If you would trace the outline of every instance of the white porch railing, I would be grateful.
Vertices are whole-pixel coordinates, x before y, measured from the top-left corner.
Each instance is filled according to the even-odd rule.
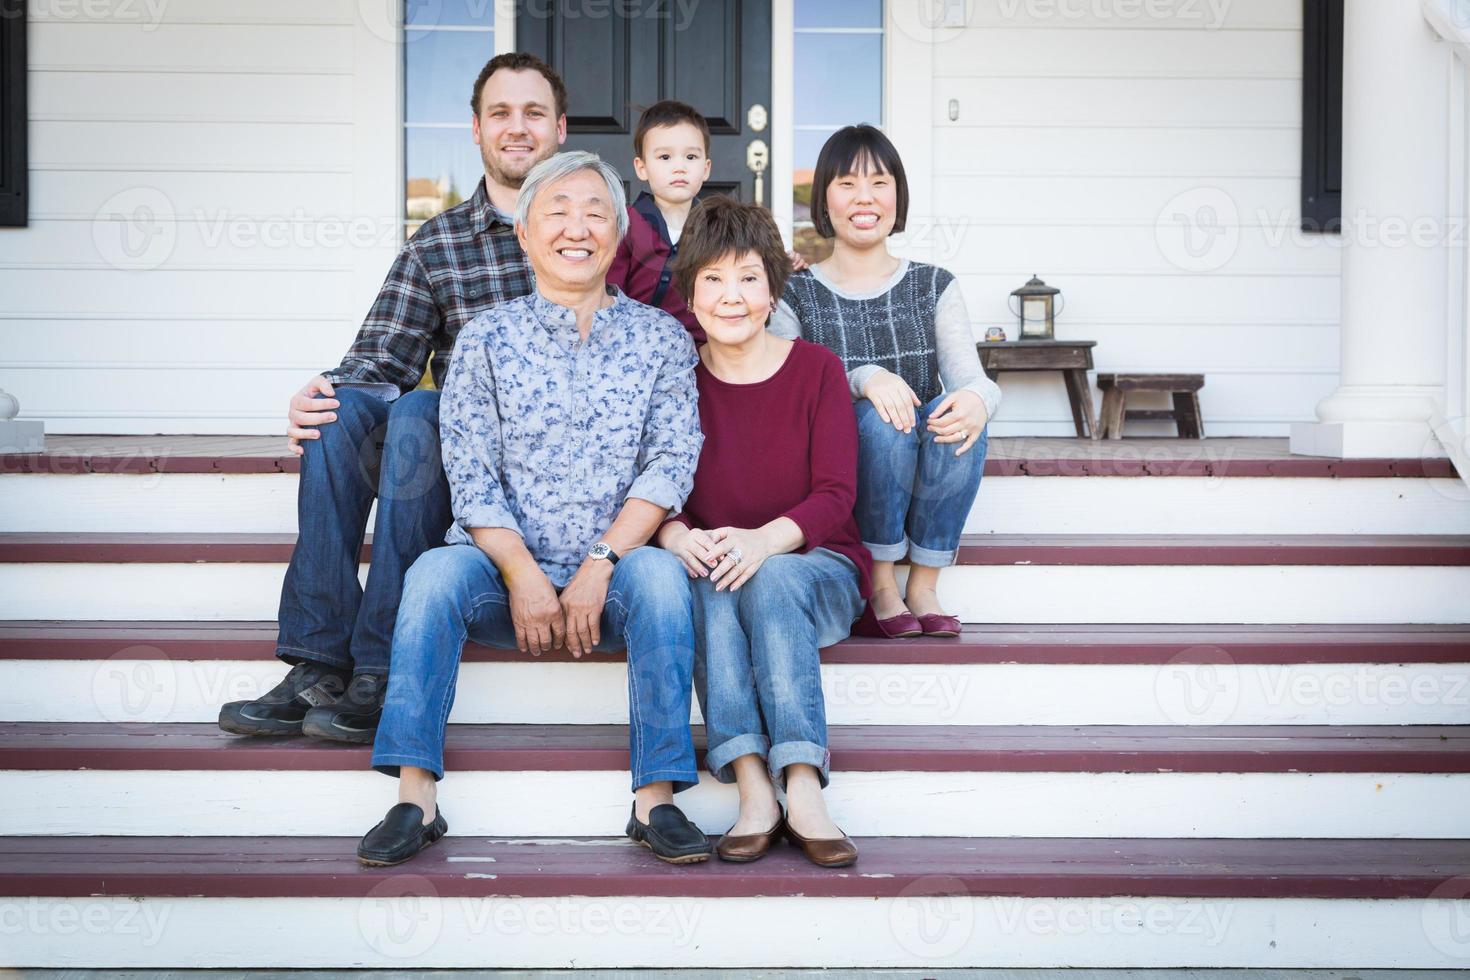
[[[1447,307],[1445,392],[1443,410],[1430,419],[1431,427],[1465,482],[1470,485],[1470,251],[1467,247],[1465,222],[1470,212],[1470,3],[1465,0],[1420,0],[1425,19],[1453,49],[1448,118],[1450,156],[1447,216],[1451,227],[1445,238],[1447,246],[1449,296]]]

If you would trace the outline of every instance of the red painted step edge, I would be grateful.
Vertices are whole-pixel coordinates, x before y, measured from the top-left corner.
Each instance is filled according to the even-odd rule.
[[[1120,456],[1118,446],[1109,446],[1107,457],[1092,457],[1084,448],[1079,455],[1044,458],[988,458],[984,470],[986,476],[1102,477],[1138,477],[1433,478],[1456,478],[1456,471],[1449,459],[1382,458],[1345,460],[1322,457],[1238,458],[1205,448],[1192,458],[1158,459],[1146,451]],[[141,452],[133,454],[0,454],[0,474],[111,474],[115,475],[188,474],[299,474],[299,460],[292,456],[217,456],[171,455]]]
[[[1464,898],[1470,882],[1450,892],[1445,887],[1470,874],[1470,840],[1325,840],[1004,838],[860,838],[860,863],[849,869],[818,869],[785,844],[754,864],[664,865],[630,842],[605,838],[545,841],[450,836],[400,868],[364,868],[354,861],[355,838],[0,837],[0,893],[44,897],[99,896],[191,897],[359,897],[374,894],[474,897],[636,896],[714,898],[777,896],[878,898],[950,895],[1065,898],[1108,897],[1396,899]],[[494,875],[467,873],[493,866]]]
[[[896,640],[853,637],[823,651],[823,661],[832,664],[918,664],[941,665],[1017,664],[1161,664],[1470,663],[1470,626],[1409,624],[1399,625],[1056,625],[996,624],[967,626],[959,638]],[[277,635],[275,622],[88,622],[0,621],[0,659],[71,660],[131,659],[141,660],[256,661],[274,658]],[[520,651],[466,645],[465,662],[530,662]],[[571,654],[563,649],[542,656],[541,662],[573,662]],[[611,652],[590,659],[623,661],[625,655]]]
[[[1470,536],[1440,535],[966,535],[960,546],[959,565],[1146,565],[1263,566],[1304,565],[1353,566],[1470,566]],[[296,537],[290,534],[0,533],[0,563],[43,562],[132,563],[257,562],[282,563],[289,561]],[[360,559],[370,561],[371,543],[365,545]]]
[[[1060,726],[831,726],[832,767],[844,771],[1003,772],[1470,773],[1470,726]],[[211,724],[0,723],[0,770],[362,771],[369,768],[370,748],[299,738],[253,738],[228,735]],[[449,731],[445,766],[454,771],[623,771],[628,763],[627,728],[619,725],[452,725]],[[702,728],[695,727],[696,743],[703,745]]]

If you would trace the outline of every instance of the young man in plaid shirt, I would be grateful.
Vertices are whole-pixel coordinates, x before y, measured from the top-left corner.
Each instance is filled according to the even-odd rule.
[[[415,390],[428,359],[436,386],[442,384],[459,329],[490,306],[531,293],[531,271],[515,234],[512,217],[523,178],[537,163],[555,154],[566,138],[566,90],[557,72],[534,56],[516,53],[497,56],[482,71],[472,91],[473,133],[484,163],[485,177],[469,200],[430,219],[402,248],[354,343],[338,367],[311,379],[290,401],[288,434],[291,450],[302,459],[298,503],[299,535],[281,595],[277,656],[294,666],[281,683],[260,699],[224,704],[218,721],[224,730],[240,734],[306,734],[344,741],[372,743],[386,688],[392,631],[406,572],[420,553],[442,542],[452,519],[449,491],[440,456],[438,390]],[[374,498],[378,503],[370,570],[365,590],[358,583],[358,557]]]

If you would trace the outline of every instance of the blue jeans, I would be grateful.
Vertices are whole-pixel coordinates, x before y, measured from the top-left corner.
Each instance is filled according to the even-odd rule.
[[[375,740],[372,765],[381,772],[396,776],[401,765],[423,768],[442,779],[445,730],[455,694],[460,657],[465,640],[499,648],[516,648],[508,591],[496,566],[478,546],[459,544],[431,550],[418,559],[409,571],[395,629],[386,700]],[[600,651],[627,649],[630,715],[630,752],[633,789],[658,781],[673,781],[675,793],[698,782],[690,724],[694,643],[690,597],[684,567],[672,554],[655,547],[639,547],[624,556],[615,564],[601,621]]]
[[[315,661],[365,674],[387,672],[394,624],[406,571],[423,552],[442,543],[452,519],[449,490],[442,465],[438,427],[439,391],[411,391],[389,404],[358,390],[339,390],[337,421],[321,426],[319,439],[304,441],[298,495],[298,538],[281,592],[277,656],[289,663]],[[375,497],[378,502],[371,562],[365,590],[359,583],[358,566],[368,517]]]
[[[696,641],[695,684],[705,721],[708,747],[705,765],[722,782],[734,782],[732,760],[751,753],[765,758],[771,777],[784,785],[784,767],[803,763],[817,767],[822,787],[827,785],[830,769],[824,699],[821,685],[819,649],[844,639],[864,607],[855,566],[845,557],[821,547],[806,553],[771,556],[738,591],[716,591],[707,577],[689,583],[693,596]]]
[[[883,420],[868,399],[856,403],[859,438],[858,488],[855,515],[863,542],[875,560],[893,562],[908,556],[914,564],[943,568],[954,563],[966,519],[974,501],[982,477],[988,441],[988,425],[964,456],[954,455],[959,443],[938,443],[926,426],[928,416],[946,396],[942,395],[916,409],[916,428],[907,435]]]

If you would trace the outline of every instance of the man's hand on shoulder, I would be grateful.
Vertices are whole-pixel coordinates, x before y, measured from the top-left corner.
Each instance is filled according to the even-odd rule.
[[[315,427],[337,421],[336,410],[341,404],[336,400],[334,388],[324,376],[319,375],[313,378],[292,397],[288,413],[288,445],[292,453],[299,457],[304,454],[303,440],[320,438],[320,431]]]
[[[576,658],[591,652],[600,640],[600,622],[612,573],[612,561],[593,559],[585,560],[561,594],[560,603],[566,625],[566,644]]]

